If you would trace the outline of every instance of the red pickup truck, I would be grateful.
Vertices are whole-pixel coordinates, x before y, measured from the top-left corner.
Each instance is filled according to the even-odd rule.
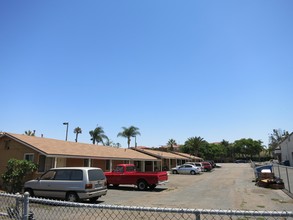
[[[139,191],[140,190],[145,190],[149,187],[151,189],[153,189],[158,185],[168,182],[168,176],[167,172],[163,171],[164,172],[140,172],[136,171],[136,168],[134,164],[118,164],[115,169],[111,172],[105,172],[105,176],[107,177],[107,184],[116,187],[123,184],[128,185],[136,185]]]

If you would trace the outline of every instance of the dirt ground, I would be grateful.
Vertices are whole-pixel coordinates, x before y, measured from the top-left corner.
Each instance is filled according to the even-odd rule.
[[[211,172],[204,173],[200,175],[183,175],[169,174],[169,181],[166,185],[158,186],[154,191],[138,191],[134,186],[122,186],[116,189],[110,188],[107,195],[101,198],[97,203],[106,204],[121,205],[142,206],[176,208],[209,209],[235,210],[284,211],[282,210],[293,211],[293,199],[291,198],[281,190],[277,190],[259,187],[253,181],[255,176],[250,164],[234,164],[221,164],[223,168],[217,168]]]

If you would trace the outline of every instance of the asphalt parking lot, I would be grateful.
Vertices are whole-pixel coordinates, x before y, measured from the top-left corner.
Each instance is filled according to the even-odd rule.
[[[200,175],[187,175],[169,174],[169,181],[166,185],[158,186],[152,191],[139,191],[133,186],[121,186],[118,188],[109,188],[107,195],[99,199],[97,203],[106,204],[134,206],[178,208],[206,209],[241,210],[284,211],[282,210],[292,211],[293,203],[293,199],[291,198],[281,190],[277,190],[259,187],[255,185],[253,169],[250,166],[250,164],[234,164],[221,164],[223,168],[217,168],[210,172],[206,172]]]

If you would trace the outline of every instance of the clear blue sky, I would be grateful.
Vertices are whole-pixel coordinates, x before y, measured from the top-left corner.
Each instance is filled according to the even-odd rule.
[[[0,4],[0,74],[1,86],[0,131],[23,134],[25,130],[37,130],[35,135],[64,140],[66,128],[62,122],[69,122],[69,133],[68,140],[74,141],[73,129],[78,126],[82,128],[83,133],[79,136],[79,142],[90,143],[89,131],[94,129],[97,125],[102,126],[106,134],[112,141],[121,143],[123,147],[127,147],[127,140],[117,136],[123,126],[127,127],[134,125],[140,129],[141,135],[137,139],[138,145],[153,147],[164,145],[172,138],[182,145],[189,137],[199,136],[210,142],[218,142],[224,139],[231,142],[243,138],[251,138],[262,141],[267,145],[268,137],[272,130],[279,128],[293,132],[293,0],[205,1],[196,0],[176,1],[169,0],[155,1],[100,1],[90,0],[86,1],[66,0],[59,1],[39,0],[24,1],[2,0]]]

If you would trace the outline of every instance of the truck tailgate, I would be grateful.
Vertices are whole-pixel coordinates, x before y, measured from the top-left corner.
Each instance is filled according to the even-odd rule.
[[[166,172],[159,172],[158,174],[159,182],[163,182],[168,180],[168,173]]]

